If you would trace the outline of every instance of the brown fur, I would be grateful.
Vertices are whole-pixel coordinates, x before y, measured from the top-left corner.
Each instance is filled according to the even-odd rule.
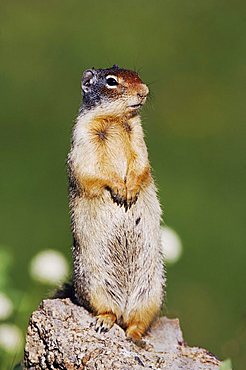
[[[131,141],[135,139],[131,135],[132,130],[130,120],[126,121],[127,117],[101,116],[91,122],[89,131],[91,136],[91,141],[95,143],[97,147],[97,153],[98,161],[101,165],[103,172],[99,174],[103,177],[82,177],[78,175],[76,176],[77,180],[81,187],[85,196],[91,199],[96,197],[100,197],[105,188],[110,188],[113,192],[117,194],[127,202],[135,199],[141,189],[150,184],[151,180],[150,166],[147,164],[142,171],[139,171],[135,162],[138,154],[132,149]],[[125,179],[123,180],[115,173],[111,167],[107,157],[107,152],[113,151],[114,147],[114,142],[109,140],[116,131],[123,145],[126,155],[128,166],[127,175]]]
[[[100,87],[100,95],[109,99],[88,111],[83,111],[75,127],[72,148],[69,155],[70,199],[73,232],[75,242],[73,251],[74,259],[74,287],[78,301],[91,309],[97,317],[97,330],[109,330],[116,321],[126,329],[126,335],[136,341],[140,339],[159,312],[162,299],[164,281],[159,230],[160,216],[160,208],[151,174],[148,158],[137,106],[144,103],[148,90],[135,72],[117,69],[109,70],[109,74],[117,76],[119,84],[114,88]],[[87,83],[90,76],[105,74],[108,70],[95,70],[85,73]],[[90,91],[87,84],[85,91]]]

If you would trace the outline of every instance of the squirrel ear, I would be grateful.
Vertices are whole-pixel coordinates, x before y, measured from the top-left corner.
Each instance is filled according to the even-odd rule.
[[[94,69],[89,69],[85,71],[84,71],[82,79],[82,88],[83,92],[87,93],[89,91],[90,87],[94,82],[96,77],[96,74]]]

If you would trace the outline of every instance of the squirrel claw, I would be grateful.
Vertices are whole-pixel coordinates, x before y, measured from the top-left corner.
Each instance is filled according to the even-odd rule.
[[[106,314],[98,315],[97,318],[96,325],[95,329],[98,334],[99,332],[99,334],[108,332],[112,327],[113,326],[115,321],[116,321],[116,316],[113,314],[108,313],[110,314]]]
[[[136,203],[138,199],[139,192],[137,193],[136,193],[134,197],[132,197],[126,201],[124,203],[125,211],[128,211],[135,203],[136,205]]]
[[[123,206],[125,201],[124,200],[123,198],[118,195],[120,194],[117,194],[111,193],[111,195],[113,199],[114,202],[121,207]]]
[[[105,324],[104,326],[104,320],[100,318],[101,319],[97,319],[96,325],[95,329],[97,333],[102,334],[100,333],[104,333],[110,330],[109,329]]]
[[[109,191],[114,202],[115,203],[121,207],[125,204],[125,199],[118,193],[120,192],[116,192],[110,188],[107,188],[108,192]]]

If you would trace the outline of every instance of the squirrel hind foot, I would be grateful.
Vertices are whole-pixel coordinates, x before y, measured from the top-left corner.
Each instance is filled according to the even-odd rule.
[[[127,338],[131,339],[133,342],[137,342],[141,340],[143,335],[145,331],[145,329],[140,323],[140,325],[137,323],[133,323],[128,326],[126,330],[126,334]]]
[[[108,332],[112,327],[116,321],[116,315],[112,313],[103,313],[105,314],[101,314],[97,315],[96,327],[95,328],[96,332],[101,333]]]
[[[126,330],[126,334],[127,340],[131,341],[136,345],[141,348],[146,348],[146,343],[142,338],[143,335],[145,331],[142,326],[137,324],[133,324],[129,326],[128,327]]]

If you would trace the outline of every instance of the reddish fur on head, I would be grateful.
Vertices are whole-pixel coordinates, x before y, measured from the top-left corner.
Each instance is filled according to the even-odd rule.
[[[96,69],[86,70],[83,75],[82,81],[83,99],[83,106],[81,107],[90,108],[100,106],[106,102],[107,106],[107,110],[117,114],[129,111],[133,111],[139,109],[144,104],[149,91],[147,86],[142,81],[135,71],[123,69],[115,65],[111,68],[105,69]],[[110,104],[115,103],[117,104]]]

